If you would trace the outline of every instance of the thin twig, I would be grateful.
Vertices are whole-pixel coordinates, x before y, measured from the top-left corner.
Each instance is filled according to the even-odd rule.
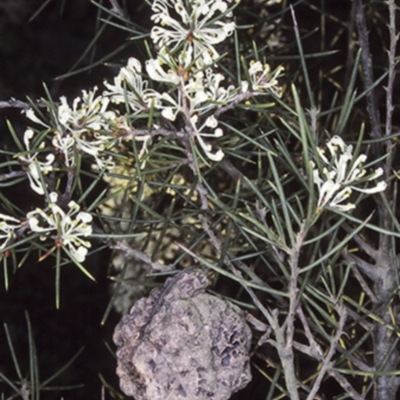
[[[358,268],[353,266],[352,269],[353,274],[359,283],[364,293],[366,293],[374,304],[377,304],[378,301],[375,295],[363,277],[358,269]]]
[[[368,33],[362,0],[355,0],[355,6],[356,22],[358,31],[360,46],[362,50],[362,60],[363,72],[365,87],[368,91],[366,95],[367,103],[367,108],[371,124],[371,136],[374,138],[382,138],[382,133],[380,123],[379,111],[377,105],[374,89],[368,90],[373,86],[374,82],[372,66],[372,59],[369,44]],[[379,153],[375,156],[380,157]],[[375,150],[379,149],[377,146]]]
[[[362,250],[369,256],[373,258],[376,258],[379,252],[375,249],[368,243],[359,236],[361,235],[356,235],[353,239],[361,249]],[[352,228],[348,223],[344,223],[340,226],[348,233],[349,233],[353,232],[354,228]]]
[[[135,129],[133,128],[129,130],[122,130],[118,131],[118,137],[124,139],[134,139],[139,140],[143,138],[149,137],[162,136],[172,138],[184,138],[188,136],[186,132],[182,131],[178,131],[163,129]]]
[[[333,369],[329,371],[329,375],[335,378],[336,380],[345,391],[352,399],[357,400],[365,400],[365,397],[360,395],[344,377],[343,375]]]
[[[388,53],[388,81],[386,89],[386,113],[385,136],[390,136],[392,132],[392,120],[394,108],[393,103],[393,97],[394,83],[396,74],[395,69],[397,64],[395,59],[396,55],[396,48],[399,36],[396,33],[396,6],[394,0],[388,0],[389,18],[389,24],[388,26],[390,39],[390,43]],[[386,160],[386,167],[387,177],[392,168],[394,153],[394,148],[395,144],[388,140],[387,145],[387,150],[388,156]]]
[[[314,336],[311,331],[309,324],[305,316],[302,308],[300,304],[296,311],[297,314],[302,324],[304,329],[304,333],[309,343],[308,349],[309,353],[311,356],[319,361],[322,359],[323,355],[321,347],[319,345],[314,338]]]
[[[11,171],[13,172],[2,174],[0,174],[0,182],[5,181],[12,179],[17,178],[21,176],[25,176],[28,174],[24,171]]]
[[[0,101],[0,109],[11,108],[18,108],[24,110],[28,110],[32,108],[32,104],[18,100],[14,98],[10,98],[10,100],[6,101]],[[46,107],[49,106],[42,101],[38,100],[35,104],[35,106],[40,107]]]
[[[302,323],[305,330],[306,335],[310,342],[310,346],[307,346],[308,350],[308,355],[316,354],[315,359],[319,360],[322,355],[322,351],[319,346],[314,337],[316,336],[311,333],[311,328],[315,331],[319,330],[317,326],[311,321],[307,320],[303,312],[301,305],[298,306],[297,313]],[[345,357],[362,371],[367,372],[373,372],[375,369],[369,366],[364,362],[355,356],[351,354],[349,354],[349,350],[345,349],[338,343],[336,345],[336,350],[338,353],[345,354]],[[365,319],[360,321],[359,315],[349,308],[346,308],[347,315],[351,317],[358,323],[366,330],[372,330],[371,323],[366,323]],[[313,350],[311,344],[314,341],[317,351]],[[297,342],[294,342],[294,347],[300,350],[302,349],[297,347]]]
[[[362,400],[362,398],[342,375],[336,372],[331,366],[331,360],[336,350],[343,351],[342,347],[338,343],[344,331],[344,326],[347,316],[346,310],[342,307],[339,308],[338,312],[340,316],[338,327],[334,337],[331,340],[329,350],[325,358],[319,345],[315,340],[313,334],[312,334],[307,320],[300,305],[296,311],[302,323],[306,336],[309,341],[310,345],[305,348],[300,346],[295,342],[295,348],[303,352],[308,350],[307,354],[322,362],[317,378],[307,398],[310,400],[314,399],[318,391],[323,378],[326,374],[330,375],[337,380],[337,381],[345,390],[350,397],[357,400]],[[351,357],[352,362],[358,361],[355,357]],[[358,363],[366,367],[363,362]]]
[[[354,39],[355,19],[355,6],[353,1],[350,12],[350,19],[348,24],[347,22],[347,34],[348,44],[346,61],[346,65],[344,83],[344,87],[348,87],[350,80],[354,62],[354,56],[356,49],[356,44]]]
[[[369,263],[357,256],[348,252],[347,250],[343,250],[342,253],[343,258],[349,263],[353,263],[367,276],[372,280],[375,281],[379,278],[379,273],[380,273],[376,266],[370,263]]]
[[[289,256],[289,263],[291,271],[290,282],[289,280],[288,291],[290,301],[287,316],[283,325],[284,339],[285,344],[279,355],[280,355],[284,371],[286,383],[291,400],[299,399],[299,394],[297,388],[297,381],[294,363],[293,341],[294,335],[294,329],[296,310],[298,306],[298,286],[299,264],[300,251],[302,247],[305,234],[305,226],[303,223],[300,230],[296,236],[296,240],[293,247],[290,251]]]
[[[247,90],[247,91],[238,95],[232,102],[225,106],[223,106],[217,109],[214,114],[215,117],[219,117],[222,114],[228,111],[233,109],[240,103],[247,98],[254,96],[253,92],[249,90]]]
[[[331,360],[335,352],[337,343],[342,335],[344,330],[344,325],[347,318],[347,314],[345,308],[342,306],[337,306],[337,311],[339,315],[339,321],[337,329],[335,334],[330,340],[330,346],[327,354],[323,359],[318,375],[315,381],[311,391],[308,396],[306,400],[313,400],[318,391],[322,382],[322,380],[327,372],[327,371],[332,369]]]

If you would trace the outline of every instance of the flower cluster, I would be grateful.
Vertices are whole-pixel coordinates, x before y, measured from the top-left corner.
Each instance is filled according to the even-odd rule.
[[[69,211],[66,213],[57,203],[58,195],[53,191],[50,195],[50,203],[45,211],[39,208],[28,213],[27,217],[30,228],[33,232],[39,233],[41,240],[45,240],[50,237],[55,240],[55,247],[60,247],[67,246],[70,253],[78,262],[83,262],[91,245],[89,241],[82,239],[82,237],[87,237],[92,234],[92,228],[90,224],[92,220],[92,216],[88,213],[80,211],[79,205],[71,200],[68,205]]]
[[[114,110],[114,115],[106,118],[117,127],[130,124],[123,122],[124,117],[131,120],[144,114],[159,115],[170,121],[183,123],[187,136],[196,140],[208,158],[215,161],[221,160],[224,154],[221,150],[213,151],[211,144],[206,141],[220,137],[223,133],[214,112],[222,107],[240,102],[250,96],[270,93],[281,94],[277,79],[282,74],[282,67],[272,71],[269,65],[262,65],[259,61],[251,63],[248,74],[250,82],[244,81],[240,88],[233,85],[223,86],[224,76],[216,71],[216,60],[221,57],[215,46],[227,39],[236,29],[235,23],[229,20],[235,5],[231,0],[154,0],[152,4],[153,14],[151,18],[155,24],[151,31],[151,38],[158,51],[156,57],[149,59],[145,62],[145,69],[151,81],[168,88],[164,91],[158,91],[150,87],[150,82],[143,77],[143,67],[139,60],[130,57],[127,65],[122,68],[112,83],[105,81],[106,90],[102,95],[115,104],[123,104],[125,112],[130,111],[129,117]],[[144,141],[146,147],[151,136],[135,136],[135,139]],[[56,145],[66,152],[70,149],[66,145]],[[103,115],[107,114],[104,108]],[[94,141],[91,146],[98,143]]]
[[[210,160],[219,161],[224,157],[224,153],[220,149],[215,153],[212,152],[212,148],[210,144],[205,142],[203,138],[206,137],[211,137],[215,138],[220,137],[224,134],[221,128],[217,128],[218,122],[214,116],[211,116],[206,119],[204,123],[199,126],[197,123],[198,121],[198,115],[193,115],[190,120],[194,131],[198,141],[203,150]],[[207,128],[211,128],[212,132]]]
[[[44,181],[43,176],[46,175],[53,170],[53,163],[55,159],[54,154],[50,153],[46,155],[46,161],[39,161],[38,156],[39,152],[36,152],[30,155],[31,149],[30,142],[34,136],[34,132],[30,129],[27,129],[24,134],[24,142],[26,149],[27,153],[24,155],[20,154],[18,158],[20,162],[27,170],[27,174],[32,190],[41,195],[44,195],[46,183]],[[45,148],[45,143],[43,141],[38,148]]]
[[[155,45],[159,47],[158,58],[147,60],[146,65],[146,70],[151,80],[175,87],[175,91],[164,92],[156,95],[156,107],[160,110],[163,117],[171,121],[175,121],[179,115],[183,117],[188,135],[193,136],[198,142],[208,158],[215,161],[221,160],[224,154],[221,150],[213,152],[211,144],[205,142],[204,138],[216,138],[222,136],[223,132],[218,126],[218,121],[206,114],[213,110],[236,100],[240,92],[232,86],[225,88],[220,84],[225,78],[220,74],[214,72],[213,67],[215,62],[220,56],[215,47],[233,33],[236,25],[231,21],[224,21],[223,17],[229,17],[233,14],[228,10],[228,4],[232,1],[212,0],[196,0],[191,2],[166,0],[154,0],[152,7],[153,13],[152,20],[159,25],[154,26],[151,32],[151,37]],[[178,16],[180,20],[173,19],[172,10]]]
[[[151,32],[151,37],[154,43],[159,45],[161,55],[166,54],[172,54],[176,51],[185,53],[191,52],[194,60],[199,68],[212,64],[219,56],[219,54],[214,46],[222,42],[233,33],[235,26],[234,22],[227,22],[221,21],[221,16],[226,15],[231,17],[231,13],[227,13],[228,5],[232,0],[223,1],[221,0],[196,0],[188,2],[183,0],[155,0],[152,5],[152,9],[154,13],[151,18],[155,23],[160,25],[154,27]],[[172,9],[179,15],[180,20],[174,19],[171,15]]]
[[[0,250],[3,250],[15,236],[17,230],[22,226],[21,222],[17,219],[13,217],[0,213]]]
[[[317,168],[315,163],[311,161],[314,183],[318,186],[319,196],[317,207],[318,213],[328,206],[341,211],[347,211],[355,208],[355,204],[349,203],[343,204],[350,196],[353,190],[369,194],[377,193],[386,189],[387,184],[383,181],[378,182],[374,187],[369,188],[359,187],[366,182],[374,180],[383,174],[382,168],[378,168],[371,174],[366,176],[366,170],[362,167],[367,158],[365,154],[361,154],[356,159],[353,154],[353,146],[347,145],[339,136],[334,136],[327,144],[328,152],[321,148],[317,148],[318,156],[319,160],[322,165],[322,172]]]
[[[261,61],[253,61],[250,63],[250,67],[248,71],[250,78],[250,82],[244,81],[242,83],[242,91],[247,91],[250,83],[253,95],[258,95],[263,94],[267,91],[273,92],[276,96],[280,97],[282,94],[282,88],[279,84],[277,79],[281,76],[284,70],[282,66],[277,67],[273,72],[269,64],[262,65]]]
[[[30,109],[25,113],[28,119],[46,130],[40,133],[33,128],[27,129],[24,135],[25,150],[17,155],[33,191],[51,200],[45,209],[38,208],[28,213],[27,220],[32,232],[40,233],[41,238],[54,238],[57,247],[63,246],[78,261],[83,261],[90,245],[84,238],[91,234],[91,215],[80,211],[76,202],[70,201],[68,211],[58,205],[55,191],[64,181],[58,177],[68,171],[67,192],[75,186],[74,172],[80,164],[81,157],[90,160],[93,169],[109,172],[115,165],[115,160],[108,155],[123,147],[120,141],[132,138],[142,144],[138,153],[141,169],[146,163],[149,146],[155,134],[164,134],[184,142],[185,149],[189,149],[188,140],[194,141],[209,160],[218,161],[224,157],[223,150],[214,148],[213,140],[220,138],[223,134],[218,118],[225,111],[251,96],[272,93],[280,95],[280,88],[277,81],[282,71],[281,67],[274,71],[259,61],[251,63],[247,75],[249,79],[237,87],[231,83],[226,84],[224,75],[217,71],[217,61],[222,57],[217,46],[233,34],[236,26],[231,19],[233,10],[240,0],[152,0],[152,18],[155,24],[150,35],[158,54],[143,63],[131,57],[112,82],[104,81],[104,92],[99,95],[97,87],[90,91],[83,90],[81,95],[69,103],[63,95],[56,104],[49,103],[47,120],[44,113]],[[0,249],[8,245],[21,225],[19,220],[0,214]],[[148,118],[146,129],[136,127]]]
[[[108,135],[103,134],[100,132],[107,130],[110,124],[116,117],[114,111],[107,111],[110,99],[103,96],[95,96],[97,89],[96,87],[91,91],[82,90],[82,97],[76,97],[71,108],[65,97],[61,97],[57,112],[56,123],[57,127],[54,132],[54,136],[51,143],[58,153],[61,154],[66,167],[70,168],[76,165],[77,161],[77,154],[82,153],[89,155],[94,158],[97,168],[101,169],[104,168],[111,169],[114,165],[110,158],[104,156],[104,151],[114,143],[116,139]],[[34,122],[49,128],[51,127],[37,117],[32,109],[29,109],[26,116]]]
[[[142,67],[140,62],[134,58],[130,58],[126,67],[121,68],[120,72],[114,79],[114,84],[109,83],[105,80],[104,84],[108,90],[104,91],[104,95],[109,97],[114,104],[126,104],[135,115],[148,110],[157,96],[155,91],[148,88],[148,82],[142,78]]]

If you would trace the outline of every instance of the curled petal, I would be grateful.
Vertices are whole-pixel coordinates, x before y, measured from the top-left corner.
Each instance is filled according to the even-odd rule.
[[[322,208],[328,204],[335,194],[340,187],[340,185],[330,180],[328,180],[321,185],[318,203],[318,208]]]
[[[26,113],[27,118],[28,118],[32,121],[43,126],[47,128],[49,128],[49,126],[41,121],[35,114],[33,109],[32,108],[26,111]]]
[[[80,262],[84,261],[87,252],[87,248],[91,246],[90,242],[82,239],[92,234],[92,227],[90,224],[92,217],[90,214],[83,211],[79,212],[80,208],[76,202],[70,201],[68,205],[69,210],[65,211],[56,203],[58,199],[57,193],[53,192],[50,195],[50,203],[46,210],[37,209],[27,214],[28,223],[33,232],[41,233],[41,240],[51,237],[63,246],[66,246],[74,258]]]
[[[78,262],[83,262],[85,259],[88,252],[88,249],[82,246],[76,248],[73,246],[68,246],[71,253],[75,258]]]
[[[151,79],[155,81],[169,83],[177,86],[180,82],[180,77],[175,73],[171,70],[166,72],[161,66],[162,62],[161,59],[151,59],[146,61],[146,70]]]
[[[317,148],[317,154],[323,164],[322,175],[315,166],[317,164],[313,162],[313,179],[319,190],[318,209],[328,206],[345,211],[355,208],[355,204],[342,204],[350,195],[352,190],[368,194],[373,194],[385,190],[387,185],[384,181],[377,183],[376,187],[368,188],[364,188],[364,183],[370,181],[383,174],[383,170],[379,168],[369,176],[365,177],[367,172],[363,165],[367,159],[366,155],[362,154],[357,157],[353,156],[353,146],[347,144],[338,136],[333,136],[327,144],[328,154],[321,148]]]
[[[350,187],[353,189],[359,192],[365,193],[368,194],[372,194],[377,193],[383,191],[387,188],[387,183],[384,181],[380,181],[375,187],[371,188],[361,188],[354,186]]]

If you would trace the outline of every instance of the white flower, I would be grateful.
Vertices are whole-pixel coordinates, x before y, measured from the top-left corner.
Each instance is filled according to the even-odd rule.
[[[41,176],[48,174],[53,168],[52,164],[55,158],[54,154],[47,154],[45,162],[38,160],[37,155],[38,157],[39,151],[32,154],[28,154],[24,156],[19,156],[18,158],[23,165],[27,167],[27,174],[32,190],[41,195],[45,194],[44,193],[44,188],[42,183]],[[28,153],[31,151],[30,146],[30,142],[34,135],[34,132],[29,129],[24,132],[24,142]],[[43,147],[44,143],[39,146]]]
[[[68,168],[76,165],[77,152],[83,152],[93,157],[96,163],[96,167],[100,169],[105,168],[111,169],[114,165],[110,157],[105,157],[103,154],[106,149],[112,146],[116,139],[114,137],[100,133],[101,130],[108,130],[111,121],[115,120],[116,116],[114,112],[107,110],[110,99],[106,97],[100,96],[95,97],[96,87],[91,92],[82,91],[82,98],[78,97],[74,100],[72,108],[69,106],[65,97],[60,98],[61,105],[58,108],[58,120],[60,127],[54,134],[52,141],[53,146],[63,155],[63,161]]]
[[[238,90],[232,85],[226,88],[221,85],[221,82],[225,79],[223,75],[219,73],[214,73],[210,67],[205,72],[199,71],[193,74],[184,85],[183,90],[188,101],[191,114],[197,114],[202,115],[213,109],[227,104],[235,100],[238,95]]]
[[[217,17],[226,12],[228,7],[227,2],[231,2],[231,0],[224,1],[220,0],[196,0],[188,2],[183,0],[154,0],[152,7],[154,14],[151,18],[155,23],[161,25],[153,27],[151,33],[151,37],[154,43],[159,45],[162,52],[173,52],[178,48],[183,48],[185,52],[189,47],[193,47],[193,57],[198,65],[206,66],[211,64],[219,55],[214,46],[223,41],[236,30],[234,22],[223,22]],[[171,15],[172,8],[181,19],[179,21],[175,19]]]
[[[198,117],[196,114],[191,117],[191,122],[194,132],[196,138],[203,150],[209,159],[213,161],[220,161],[224,157],[224,153],[220,149],[215,153],[212,152],[212,148],[211,144],[207,143],[202,139],[205,137],[209,137],[216,138],[220,137],[224,134],[221,128],[217,128],[218,122],[214,116],[208,117],[204,123],[199,127],[197,127]],[[205,128],[210,128],[215,129],[213,133],[208,132],[204,132]]]
[[[178,100],[175,100],[170,94],[166,93],[162,93],[159,97],[160,103],[158,107],[159,111],[160,109],[163,117],[171,121],[175,121],[178,114],[183,109],[182,102],[182,98],[181,91],[178,91]],[[163,102],[167,102],[167,105],[164,105]]]
[[[250,82],[242,83],[242,91],[246,91],[249,85],[252,87],[253,94],[264,94],[269,91],[274,93],[280,97],[282,93],[282,89],[277,79],[281,76],[284,69],[282,66],[277,67],[273,72],[268,64],[262,65],[260,61],[250,61],[250,67],[248,71],[250,76]]]
[[[162,66],[166,64],[162,57],[158,57],[157,59],[150,59],[146,61],[146,70],[151,79],[155,81],[169,83],[175,86],[178,86],[182,78],[177,74],[176,69],[168,69],[166,72]]]
[[[126,67],[121,68],[118,76],[114,78],[114,84],[111,84],[105,81],[104,84],[108,90],[104,92],[104,96],[109,96],[112,102],[118,104],[128,104],[134,114],[149,110],[153,100],[156,96],[156,92],[153,90],[148,88],[148,81],[142,78],[142,67],[140,62],[134,58],[130,58]]]
[[[0,213],[0,250],[4,249],[8,244],[15,236],[15,231],[19,229],[21,226],[21,224],[19,220],[13,217]]]
[[[50,237],[54,239],[56,247],[67,246],[69,251],[78,262],[83,262],[85,258],[91,243],[83,238],[92,234],[92,228],[90,224],[92,220],[92,216],[88,213],[80,211],[79,205],[73,201],[68,202],[69,211],[66,213],[61,207],[57,205],[57,193],[50,193],[50,203],[47,211],[38,208],[28,213],[27,218],[31,230],[41,234],[41,239],[44,240]]]
[[[227,89],[220,84],[224,79],[223,75],[218,73],[214,73],[210,68],[205,71],[199,71],[190,76],[187,82],[182,82],[182,87],[178,91],[176,100],[170,93],[162,93],[158,98],[157,109],[161,111],[163,116],[171,121],[175,121],[178,113],[183,111],[184,107],[184,102],[188,110],[189,114],[201,116],[213,109],[228,104],[236,99],[238,95],[238,90],[231,85]]]
[[[114,167],[115,163],[112,161],[111,157],[107,157],[103,154],[107,147],[111,146],[115,139],[108,136],[93,132],[83,135],[76,132],[63,132],[65,133],[55,132],[52,142],[53,146],[63,155],[63,161],[68,168],[75,166],[76,162],[77,151],[85,153],[93,157],[96,163],[96,168],[101,169],[106,168],[110,170]],[[90,140],[85,139],[91,137]]]
[[[72,108],[68,105],[67,100],[63,95],[60,99],[60,104],[58,107],[58,120],[64,129],[79,133],[90,131],[98,131],[102,129],[107,129],[108,126],[107,117],[112,117],[113,113],[108,112],[107,109],[110,99],[106,97],[100,96],[95,97],[97,86],[93,90],[88,92],[84,90],[82,92],[82,97],[75,98]]]
[[[384,171],[380,168],[376,169],[371,175],[365,177],[366,171],[362,166],[365,162],[367,158],[364,154],[359,155],[354,161],[353,150],[353,146],[347,144],[338,136],[334,136],[327,144],[329,155],[321,148],[317,148],[318,155],[323,168],[321,174],[315,163],[311,161],[313,169],[313,179],[319,190],[319,197],[317,205],[317,209],[320,211],[327,206],[343,211],[347,211],[356,207],[352,203],[341,204],[349,198],[353,190],[368,194],[376,193],[385,190],[387,185],[385,181],[381,181],[371,188],[364,188],[359,186],[382,175]]]
[[[192,109],[196,112],[203,114],[214,108],[228,104],[234,101],[238,95],[237,89],[232,84],[226,88],[221,85],[221,83],[225,78],[222,74],[213,72],[209,67],[205,72],[205,75],[200,83],[199,77],[197,79],[196,85],[194,85],[192,95],[194,95],[192,102]],[[190,82],[186,89],[189,93]],[[202,78],[202,73],[197,75]]]
[[[82,90],[82,96],[75,98],[71,107],[64,96],[60,98],[60,103],[55,117],[56,125],[55,129],[51,128],[54,132],[54,136],[52,140],[52,144],[57,151],[62,155],[62,160],[68,168],[75,166],[78,153],[86,153],[94,158],[96,168],[100,169],[104,168],[111,169],[114,165],[110,157],[104,156],[104,151],[115,143],[116,139],[112,136],[101,133],[103,131],[109,131],[110,126],[116,118],[115,112],[107,110],[111,98],[96,95],[97,88],[96,87],[91,91]],[[28,158],[24,157],[20,157],[21,161],[29,165],[28,176],[31,182],[31,188],[41,195],[44,191],[40,178],[40,171],[45,174],[52,170],[51,165],[55,158],[53,154],[49,154],[46,158],[46,162],[37,161],[37,152]],[[26,114],[29,119],[48,128],[51,127],[43,123],[38,119],[31,108]],[[25,134],[24,140],[28,151],[30,151],[29,142],[33,135],[33,131],[29,130]]]
[[[36,115],[33,109],[32,108],[26,111],[26,113],[27,118],[28,118],[32,121],[43,126],[47,128],[49,128],[49,125],[46,124],[41,121]]]
[[[355,208],[355,204],[351,203],[342,204],[342,202],[346,200],[351,196],[352,192],[353,191],[349,188],[344,188],[337,193],[330,202],[329,205],[331,207],[339,210],[340,211],[346,212]]]

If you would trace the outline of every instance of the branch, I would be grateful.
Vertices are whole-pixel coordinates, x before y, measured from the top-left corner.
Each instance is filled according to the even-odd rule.
[[[362,289],[369,297],[374,304],[376,304],[379,302],[378,301],[375,295],[369,286],[360,272],[357,267],[352,267],[352,270],[353,274],[359,283]]]
[[[380,271],[379,270],[379,266],[374,265],[365,261],[359,257],[353,254],[350,254],[346,249],[342,251],[342,255],[345,260],[349,263],[353,263],[367,276],[374,282],[378,280]]]
[[[309,340],[310,344],[307,348],[308,350],[306,354],[310,355],[316,359],[316,360],[320,360],[322,355],[322,351],[320,347],[316,341],[315,342],[314,336],[311,332],[310,326],[315,330],[319,330],[315,324],[311,321],[307,320],[304,314],[301,306],[298,306],[297,312],[304,328],[306,332],[306,335]],[[337,343],[336,346],[336,351],[346,356],[346,358],[359,368],[361,371],[368,372],[374,372],[374,368],[370,367],[360,359],[353,355],[349,354],[349,350],[344,348]],[[351,317],[357,322],[360,318],[357,313],[346,307],[346,313]],[[371,324],[363,324],[362,320],[361,325],[365,330],[371,330],[372,328]],[[294,342],[294,347],[302,352],[302,347],[299,347],[297,342]],[[314,341],[315,346],[311,345]]]
[[[133,129],[123,131],[123,132],[119,131],[118,136],[123,139],[134,139],[138,140],[143,139],[147,137],[154,137],[158,135],[173,138],[184,138],[188,136],[186,132],[180,131],[176,131],[164,129],[139,129],[131,128]]]
[[[358,246],[370,257],[375,259],[378,255],[378,250],[375,249],[360,237],[360,235],[355,235],[354,239]],[[345,222],[345,223],[342,224],[343,229],[348,233],[354,232],[354,228],[349,225],[349,224]]]
[[[6,101],[0,101],[0,109],[11,108],[19,108],[24,110],[28,110],[32,108],[32,104],[18,100],[14,98],[10,98],[10,100]],[[47,107],[48,105],[43,102],[44,101],[39,100],[34,104],[38,107]]]
[[[0,174],[0,182],[5,181],[27,175],[26,171],[13,171],[8,173],[2,174]]]
[[[395,73],[396,61],[395,59],[396,55],[396,48],[399,36],[396,32],[396,6],[394,0],[388,0],[389,18],[389,24],[388,26],[390,39],[390,43],[388,53],[388,81],[386,89],[386,113],[385,136],[390,136],[392,132],[392,120],[394,108],[393,103],[393,97],[394,83],[396,72]],[[387,150],[388,156],[386,160],[386,170],[387,176],[392,168],[394,153],[394,146],[396,145],[389,140],[387,142]]]
[[[214,116],[217,117],[226,112],[235,108],[235,106],[242,102],[244,100],[249,97],[254,96],[253,92],[249,90],[247,90],[247,91],[238,95],[236,99],[227,105],[219,108],[215,111]]]
[[[365,397],[360,395],[343,376],[343,375],[334,370],[330,370],[332,371],[329,371],[329,375],[335,378],[336,380],[345,391],[352,399],[357,400],[365,400]]]
[[[301,306],[298,306],[297,313],[301,321],[307,338],[310,344],[309,346],[300,345],[295,341],[294,346],[295,348],[312,357],[319,361],[322,361],[322,365],[312,389],[308,396],[308,399],[314,399],[319,388],[323,377],[327,373],[335,379],[345,390],[350,397],[356,400],[362,400],[364,398],[358,394],[345,378],[331,368],[330,361],[335,351],[343,353],[346,351],[338,344],[340,337],[343,333],[344,329],[344,324],[347,317],[347,313],[345,309],[341,307],[338,312],[340,316],[339,325],[334,338],[332,338],[330,348],[327,355],[324,357],[320,346],[315,340]],[[360,364],[363,371],[369,371],[371,370],[355,357],[347,355],[348,358],[356,365]]]
[[[338,306],[338,313],[340,317],[338,327],[334,337],[331,338],[330,342],[330,346],[327,355],[323,359],[319,372],[315,381],[312,389],[307,398],[307,400],[311,400],[314,399],[320,387],[322,380],[327,372],[327,371],[332,369],[331,360],[335,352],[336,346],[339,340],[343,333],[344,327],[345,322],[347,318],[347,314],[343,306]]]
[[[361,50],[362,48],[362,60],[363,72],[365,87],[368,91],[366,95],[368,113],[370,118],[371,126],[371,136],[374,138],[382,138],[382,133],[380,125],[380,119],[374,89],[368,90],[372,87],[374,82],[372,66],[372,59],[370,51],[367,28],[362,0],[355,0],[355,7],[356,21]],[[376,155],[379,159],[380,155],[380,150],[378,146],[374,149],[379,151]]]

